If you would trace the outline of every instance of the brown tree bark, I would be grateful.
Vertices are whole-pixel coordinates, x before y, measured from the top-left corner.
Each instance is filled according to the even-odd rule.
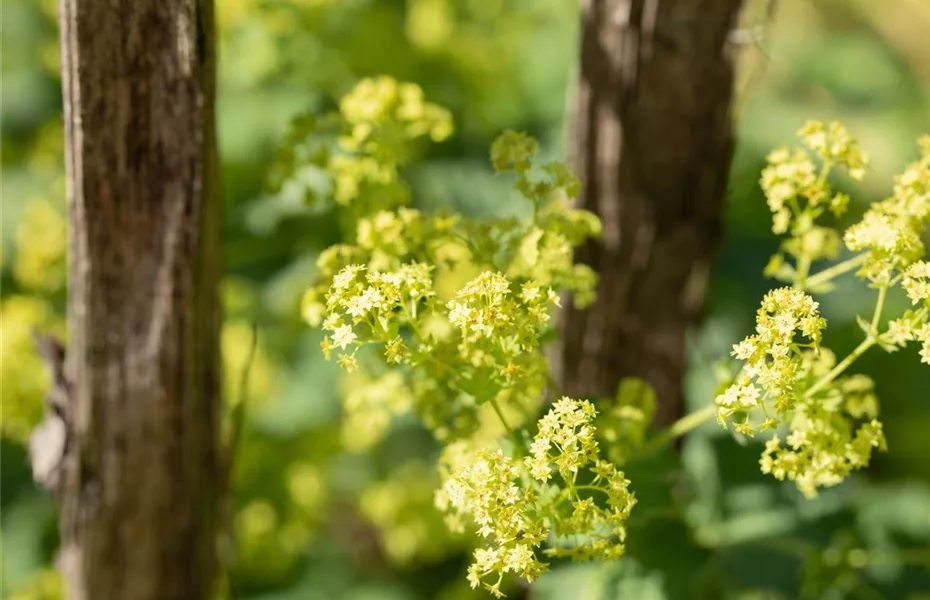
[[[215,65],[212,0],[60,0],[60,15],[69,212],[69,337],[65,370],[69,386],[68,441],[61,472],[61,562],[69,598],[76,600],[198,600],[212,597],[216,570],[216,508],[222,480],[219,450],[220,365],[219,346],[220,209],[214,127]]]
[[[705,298],[711,265],[721,237],[721,215],[733,145],[730,112],[734,67],[727,40],[737,21],[741,0],[584,0],[580,70],[569,156],[583,182],[578,204],[603,218],[604,238],[577,251],[577,261],[591,265],[600,274],[597,303],[583,311],[569,305],[562,323],[562,342],[554,363],[563,392],[571,396],[614,396],[621,377],[638,376],[653,384],[659,399],[655,423],[663,426],[681,415],[686,333],[699,317]]]

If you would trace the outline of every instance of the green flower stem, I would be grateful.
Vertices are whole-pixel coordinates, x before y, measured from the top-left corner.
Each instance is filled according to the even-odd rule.
[[[878,328],[884,307],[889,285],[879,287],[879,294],[867,337],[842,361],[806,391],[804,398],[810,398],[833,381],[870,348],[877,343]]]
[[[824,388],[831,383],[851,365],[856,360],[861,356],[876,343],[876,339],[873,335],[869,335],[866,339],[861,342],[844,360],[839,363],[828,373],[820,379],[810,388],[804,393],[804,398],[809,399]]]
[[[864,253],[836,264],[807,278],[802,289],[809,289],[828,282],[839,276],[848,272],[860,266],[866,262],[868,258],[868,254]]]
[[[879,293],[873,317],[871,322],[869,334],[873,336],[877,335],[879,323],[884,307],[889,286],[883,286],[879,288]]]
[[[658,449],[666,445],[675,439],[690,432],[711,419],[716,415],[718,406],[714,403],[711,403],[697,411],[684,416],[673,423],[667,428],[663,430],[656,436],[643,446],[640,456],[646,456]]]
[[[608,495],[608,491],[603,488],[604,487],[593,485],[575,485],[573,489],[578,490],[597,491]]]

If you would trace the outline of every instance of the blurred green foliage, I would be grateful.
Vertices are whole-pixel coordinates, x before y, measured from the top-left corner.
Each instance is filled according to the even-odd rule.
[[[526,130],[541,140],[544,156],[561,156],[565,111],[578,48],[578,3],[569,0],[217,0],[221,55],[219,113],[226,226],[223,349],[229,405],[242,401],[238,384],[249,347],[252,322],[259,325],[259,344],[247,391],[248,419],[235,486],[238,561],[230,575],[231,597],[261,600],[473,598],[463,577],[471,541],[447,535],[432,508],[436,446],[413,420],[397,419],[373,453],[344,451],[340,396],[356,388],[318,351],[322,335],[300,321],[300,296],[314,278],[316,255],[341,237],[335,218],[269,190],[271,162],[295,115],[324,113],[361,78],[385,74],[422,85],[428,100],[451,109],[457,132],[404,171],[417,207],[452,207],[471,216],[511,213],[521,208],[487,166],[487,147],[506,128]],[[914,352],[893,357],[875,352],[856,365],[875,379],[890,447],[867,472],[811,502],[789,485],[771,481],[758,468],[759,445],[742,446],[712,423],[686,439],[681,457],[664,454],[630,472],[642,510],[631,519],[627,558],[607,565],[564,566],[543,577],[531,593],[534,599],[797,598],[917,598],[930,593],[930,377]],[[757,43],[742,46],[736,110],[739,137],[728,196],[725,239],[703,328],[693,337],[687,396],[693,409],[714,398],[714,362],[750,330],[758,299],[772,284],[761,272],[776,246],[758,179],[768,150],[792,142],[795,130],[807,119],[841,120],[875,158],[864,187],[854,194],[850,222],[872,201],[888,196],[891,175],[916,156],[913,139],[930,130],[930,5],[924,0],[780,0],[749,0],[744,26],[761,35]],[[8,0],[3,5],[2,172],[2,387],[0,482],[2,561],[0,596],[20,600],[54,599],[61,595],[50,569],[56,544],[55,507],[31,482],[22,443],[39,417],[47,377],[30,345],[29,326],[64,333],[64,187],[55,0]],[[852,287],[824,297],[828,345],[850,351],[860,335],[855,319],[874,299]],[[888,299],[899,309],[908,302],[903,296]]]

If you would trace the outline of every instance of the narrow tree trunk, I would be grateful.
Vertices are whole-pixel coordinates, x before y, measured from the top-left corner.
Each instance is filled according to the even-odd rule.
[[[62,545],[60,558],[69,597],[75,600],[197,600],[211,597],[215,576],[215,509],[221,480],[218,441],[220,361],[219,350],[220,203],[217,195],[214,120],[214,61],[212,0],[61,0],[62,70],[69,208],[69,337],[66,374],[70,384],[69,437],[62,472]]]
[[[572,131],[571,158],[583,181],[579,205],[598,214],[604,221],[604,238],[579,250],[576,259],[593,267],[601,276],[596,304],[584,311],[569,306],[563,321],[563,343],[554,362],[565,394],[580,396],[613,396],[622,376],[640,376],[655,386],[659,401],[655,424],[667,424],[681,415],[686,331],[695,323],[704,303],[711,265],[721,236],[721,215],[732,151],[730,108],[734,70],[727,43],[728,34],[735,25],[741,0],[584,0],[580,77]]]

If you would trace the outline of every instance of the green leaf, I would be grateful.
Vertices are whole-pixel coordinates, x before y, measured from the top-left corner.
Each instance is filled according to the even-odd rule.
[[[474,397],[476,404],[481,405],[493,399],[500,392],[501,387],[494,379],[491,372],[486,369],[478,369],[470,377],[461,379],[461,389],[468,394]]]

